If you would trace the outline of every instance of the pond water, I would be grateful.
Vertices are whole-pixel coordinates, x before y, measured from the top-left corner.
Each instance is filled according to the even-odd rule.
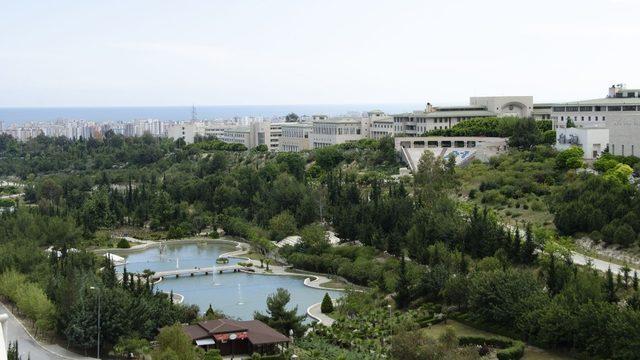
[[[308,287],[303,284],[304,277],[263,275],[242,273],[215,274],[166,278],[156,286],[157,289],[168,292],[173,291],[184,296],[184,304],[197,304],[203,313],[211,304],[214,309],[220,310],[228,316],[245,320],[253,319],[253,311],[265,312],[267,296],[275,292],[277,288],[285,288],[291,293],[290,307],[298,306],[298,313],[302,315],[306,314],[306,310],[310,305],[320,302],[326,291],[333,298],[341,297],[342,293],[338,291],[328,291],[315,289]],[[208,243],[167,244],[165,249],[161,252],[159,247],[154,247],[138,252],[121,255],[127,259],[127,272],[141,272],[145,269],[157,271],[215,266],[215,261],[220,254],[235,250],[234,246],[226,244],[207,242]],[[236,263],[243,260],[230,258],[230,264]]]

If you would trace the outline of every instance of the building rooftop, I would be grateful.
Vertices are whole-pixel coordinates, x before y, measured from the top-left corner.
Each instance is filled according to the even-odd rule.
[[[289,338],[258,320],[243,321],[239,321],[228,319],[218,319],[201,322],[195,325],[189,325],[183,326],[184,332],[194,341],[209,338],[214,338],[218,335],[233,333],[245,333],[249,341],[254,345],[258,345],[279,343],[290,342]]]
[[[289,123],[284,123],[280,125],[283,127],[296,127],[309,128],[313,126],[314,125],[310,122],[291,122]]]
[[[496,116],[496,114],[492,112],[485,110],[453,110],[451,111],[438,111],[426,113],[426,117],[429,118],[454,117],[477,117]]]
[[[343,118],[337,117],[335,118],[331,118],[319,120],[315,120],[314,123],[356,123],[360,124],[361,123],[361,119],[351,118]]]
[[[604,98],[587,100],[552,104],[555,106],[560,106],[583,105],[640,105],[640,98],[626,97],[608,97]]]

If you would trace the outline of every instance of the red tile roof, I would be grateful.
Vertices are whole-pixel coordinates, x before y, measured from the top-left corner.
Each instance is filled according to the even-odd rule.
[[[290,339],[262,322],[257,320],[245,321],[239,321],[228,319],[220,319],[216,320],[205,321],[194,325],[182,326],[185,332],[193,341],[205,338],[212,338],[220,334],[242,332],[246,332],[249,340],[253,345],[262,345],[267,344],[289,342]]]

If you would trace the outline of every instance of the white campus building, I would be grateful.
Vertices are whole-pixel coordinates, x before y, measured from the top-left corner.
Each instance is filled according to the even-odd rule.
[[[592,160],[598,158],[607,147],[609,142],[609,129],[602,127],[595,127],[591,128],[581,127],[580,128],[576,127],[566,128],[556,128],[556,149],[561,150],[565,150],[573,146],[577,146],[581,147],[584,153],[583,159],[588,160]]]
[[[609,128],[609,152],[616,155],[631,156],[640,156],[640,89],[628,89],[623,85],[615,85],[610,87],[607,97],[598,99],[553,104],[551,118],[557,131],[567,127],[568,120],[572,121],[577,128]]]
[[[281,136],[279,140],[279,151],[290,152],[298,152],[311,149],[311,136],[313,128],[313,124],[311,122],[303,123],[305,122],[297,123],[290,122],[292,123],[287,123],[281,124]]]
[[[356,141],[365,138],[365,135],[363,131],[363,119],[357,118],[324,118],[324,119],[313,120],[313,128],[311,136],[311,144],[313,149],[321,148],[337,144]]]
[[[424,111],[416,111],[409,113],[394,115],[394,128],[395,134],[402,134],[408,136],[418,136],[428,131],[439,129],[448,129],[462,121],[474,118],[489,117],[504,117],[511,116],[525,118],[534,116],[533,96],[495,96],[493,97],[470,97],[469,105],[457,106],[447,106],[435,107],[428,103]],[[539,118],[545,117],[544,109],[541,109]]]

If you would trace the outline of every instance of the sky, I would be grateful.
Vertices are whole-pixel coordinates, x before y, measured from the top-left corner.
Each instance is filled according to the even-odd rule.
[[[297,104],[405,103],[466,104],[470,96],[513,95],[533,95],[536,102],[563,101],[603,97],[610,85],[620,83],[640,88],[640,0],[394,0],[128,0],[124,1],[74,0],[0,0],[0,107],[230,105]]]

